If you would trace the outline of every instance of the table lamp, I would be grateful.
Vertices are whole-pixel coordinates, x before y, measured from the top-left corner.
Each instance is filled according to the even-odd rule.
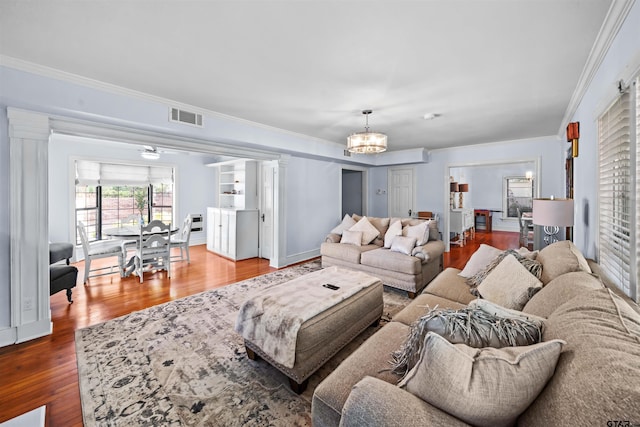
[[[463,208],[463,193],[465,193],[469,191],[469,184],[467,183],[460,183],[459,185],[458,183],[459,195],[459,208]]]
[[[552,197],[548,198],[533,199],[532,223],[535,225],[543,226],[545,235],[544,242],[548,245],[558,241],[557,235],[561,227],[572,227],[574,222],[574,203],[573,199],[556,198]]]

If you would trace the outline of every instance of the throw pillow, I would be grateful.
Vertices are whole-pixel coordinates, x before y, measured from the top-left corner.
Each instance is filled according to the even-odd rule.
[[[342,235],[343,231],[347,230],[356,224],[356,221],[347,214],[346,213],[341,223],[333,229],[332,229],[330,233],[341,235]]]
[[[498,348],[508,346],[528,345],[540,342],[542,334],[543,320],[534,316],[516,315],[505,311],[506,315],[496,314],[499,310],[495,306],[477,305],[470,305],[459,310],[434,308],[425,315],[411,325],[408,337],[399,350],[392,353],[392,371],[403,376],[411,369],[419,359],[427,332],[437,333],[453,343],[465,344],[475,348],[488,347],[494,347]]]
[[[588,273],[592,273],[592,271],[588,263],[588,262],[582,253],[572,241],[567,241],[569,244],[569,248],[578,261],[578,263],[580,267],[580,269]]]
[[[581,267],[578,259],[569,246],[570,241],[558,241],[547,246],[540,251],[536,259],[542,264],[542,274],[540,278],[544,285],[545,285],[557,277],[569,272],[580,271]]]
[[[517,310],[521,310],[524,306],[535,293],[542,288],[542,282],[535,277],[517,260],[513,254],[509,254],[498,264],[480,284],[477,289],[480,296],[506,308]]]
[[[402,225],[400,221],[394,221],[389,227],[387,231],[384,236],[384,248],[390,248],[395,236],[402,236]]]
[[[537,256],[539,251],[538,250],[532,251],[525,247],[520,247],[517,252],[524,257],[533,260],[535,260]]]
[[[390,250],[396,252],[402,253],[407,255],[411,255],[413,249],[416,245],[416,238],[414,237],[400,236],[396,236],[393,240]]]
[[[474,252],[463,269],[459,274],[459,276],[469,278],[476,274],[484,268],[502,252],[501,250],[486,244],[481,244],[479,248]]]
[[[508,255],[512,255],[532,274],[537,278],[540,279],[542,272],[542,264],[536,260],[532,260],[524,257],[512,248],[501,253],[496,257],[487,265],[473,276],[467,278],[466,282],[470,287],[470,293],[474,295],[479,296],[477,288],[481,283],[498,264]]]
[[[518,319],[519,320],[523,319],[536,322],[543,327],[546,319],[545,317],[538,316],[533,314],[525,313],[521,311],[509,309],[485,299],[478,298],[470,302],[468,306],[471,307],[476,307],[488,313],[496,316],[502,318]]]
[[[429,230],[427,222],[423,222],[416,225],[408,225],[403,228],[402,233],[403,236],[412,237],[416,238],[416,245],[421,246],[428,242],[429,238]]]
[[[362,244],[362,234],[364,234],[360,231],[356,231],[344,230],[341,238],[340,243],[347,244],[352,244],[357,246],[361,246]]]
[[[360,219],[356,224],[349,228],[350,231],[358,231],[362,232],[362,239],[361,244],[366,245],[372,242],[379,235],[379,231],[370,223],[366,216]]]
[[[470,424],[480,426],[498,426],[515,424],[517,418],[533,402],[552,376],[565,341],[555,340],[535,344],[530,346],[476,349],[462,344],[452,344],[442,337],[428,332],[419,362],[398,385],[436,407]]]

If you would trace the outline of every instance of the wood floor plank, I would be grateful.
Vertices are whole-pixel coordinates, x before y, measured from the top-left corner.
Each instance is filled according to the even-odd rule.
[[[140,284],[137,276],[121,279],[117,274],[90,279],[86,286],[82,284],[83,262],[76,264],[79,270],[78,284],[73,293],[74,304],[67,303],[65,292],[61,292],[51,297],[51,310],[53,325],[53,334],[20,344],[0,348],[0,423],[43,405],[47,407],[47,426],[83,426],[78,381],[74,335],[76,330],[166,302],[274,271],[265,259],[255,259],[233,262],[207,251],[205,245],[191,247],[191,265],[184,262],[172,264],[172,277],[168,280],[165,273],[145,274],[144,283]],[[476,238],[463,248],[454,247],[450,253],[445,254],[445,267],[452,266],[461,268],[481,242],[503,249],[517,248],[519,233],[494,232],[476,234]]]

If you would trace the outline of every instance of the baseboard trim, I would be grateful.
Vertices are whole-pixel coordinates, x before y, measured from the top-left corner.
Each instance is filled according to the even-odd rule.
[[[52,327],[53,323],[48,319],[42,319],[42,320],[25,324],[17,327],[16,330],[16,339],[15,344],[20,343],[52,334]]]
[[[287,266],[305,261],[315,258],[320,257],[320,248],[313,250],[292,255],[287,256],[285,263],[282,267]]]
[[[4,347],[10,345],[12,345],[16,343],[17,336],[17,332],[15,327],[7,327],[0,330],[0,347]]]

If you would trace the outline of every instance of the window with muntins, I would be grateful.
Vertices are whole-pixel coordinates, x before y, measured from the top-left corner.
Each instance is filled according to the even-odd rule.
[[[522,176],[515,176],[513,177],[505,177],[503,184],[503,218],[518,218],[518,210],[521,212],[531,212],[534,192],[533,180]]]
[[[93,161],[77,160],[76,165],[76,196],[75,201],[76,223],[81,220],[86,226],[87,236],[90,241],[101,240],[105,229],[120,227],[126,219],[132,215],[141,217],[145,223],[155,218],[169,224],[173,222],[174,187],[173,180],[173,168],[169,167],[105,163]],[[79,245],[80,240],[77,234],[76,239]]]
[[[635,113],[640,96],[638,89],[638,79],[634,87],[622,94],[615,101],[598,119],[598,148],[599,186],[598,190],[599,262],[602,268],[624,293],[637,300],[638,296],[638,240],[636,235],[638,231],[637,220],[638,210],[636,192],[640,169],[638,163],[638,155],[637,138],[639,122]]]

